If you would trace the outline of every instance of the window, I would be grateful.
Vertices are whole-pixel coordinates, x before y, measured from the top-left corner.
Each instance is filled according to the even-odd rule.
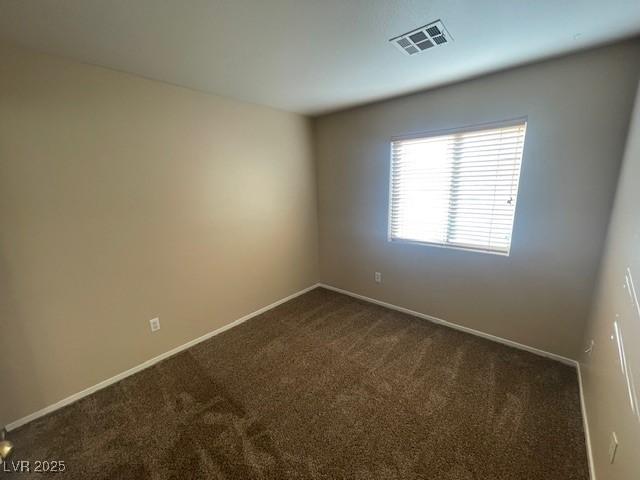
[[[389,240],[425,243],[509,255],[526,127],[526,121],[520,120],[501,124],[420,136],[393,139],[391,145],[391,170]]]

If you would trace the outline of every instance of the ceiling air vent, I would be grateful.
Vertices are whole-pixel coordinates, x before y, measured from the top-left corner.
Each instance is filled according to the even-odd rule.
[[[388,40],[407,55],[414,55],[420,53],[433,47],[445,44],[454,40],[444,26],[442,22],[439,20],[429,24]]]

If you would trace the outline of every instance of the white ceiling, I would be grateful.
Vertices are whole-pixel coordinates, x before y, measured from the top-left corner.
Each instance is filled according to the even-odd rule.
[[[316,114],[435,86],[640,33],[640,0],[367,0],[0,0],[0,36],[23,46],[188,87],[300,113]],[[387,39],[440,18],[456,41],[411,57],[403,55]]]

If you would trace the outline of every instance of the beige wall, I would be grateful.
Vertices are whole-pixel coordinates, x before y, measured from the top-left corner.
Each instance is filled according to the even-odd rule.
[[[617,177],[640,63],[640,43],[631,42],[520,68],[451,86],[320,117],[314,123],[318,172],[321,279],[325,283],[571,358],[578,357]],[[390,136],[504,120],[527,115],[529,119],[511,253],[509,257],[407,244],[387,243],[389,144]],[[382,272],[383,284],[374,283],[374,271]]]
[[[100,68],[79,64],[2,45],[0,49],[0,330],[0,425],[13,421],[317,282],[317,239],[315,174],[311,149],[309,121],[301,116],[228,100]],[[162,329],[151,335],[148,320],[160,315]]]
[[[581,365],[593,456],[597,478],[601,480],[637,480],[640,476],[640,459],[638,455],[640,446],[640,387],[640,307],[629,294],[633,290],[625,288],[628,267],[635,287],[635,298],[640,301],[640,89],[639,88],[622,168],[595,300],[585,340],[586,345],[593,339],[595,343],[591,354],[583,354]],[[627,375],[623,372],[614,327],[614,321],[618,322],[621,329],[627,367]],[[610,465],[608,455],[611,432],[616,432],[619,444],[615,462]],[[633,410],[631,398],[635,398]]]

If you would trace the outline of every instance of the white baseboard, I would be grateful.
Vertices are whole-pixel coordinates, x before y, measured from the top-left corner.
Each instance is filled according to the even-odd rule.
[[[389,303],[335,287],[327,284],[320,283],[318,286],[343,294],[397,311],[430,321],[444,326],[499,343],[503,344],[541,356],[575,367],[579,364],[574,360],[563,356],[528,346],[520,343],[463,326],[429,315],[415,311]]]
[[[79,400],[95,392],[111,385],[123,379],[141,371],[159,362],[238,325],[277,306],[312,290],[318,287],[319,283],[311,286],[299,291],[238,319],[217,329],[146,361],[130,369],[120,373],[97,384],[72,395],[44,408],[10,423],[5,426],[7,431],[13,430],[34,420]]]
[[[581,410],[583,421],[583,427],[585,434],[585,438],[590,476],[590,480],[596,480],[596,476],[590,434],[586,405],[584,394],[581,366],[579,362],[577,362],[577,370],[579,386]]]

